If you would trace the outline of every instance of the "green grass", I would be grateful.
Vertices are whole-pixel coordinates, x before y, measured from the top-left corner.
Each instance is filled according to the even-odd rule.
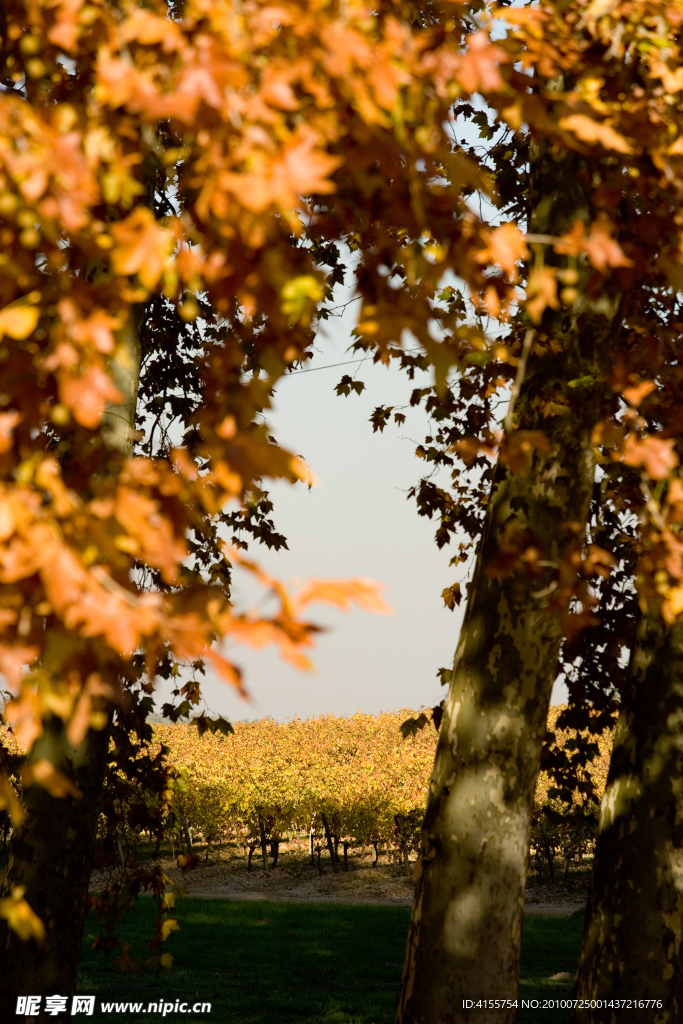
[[[409,909],[402,907],[308,904],[192,899],[181,900],[177,908],[181,931],[170,938],[166,948],[175,955],[174,975],[157,977],[152,972],[134,978],[111,966],[111,955],[91,951],[95,922],[86,922],[78,992],[98,995],[98,1001],[143,1002],[205,1001],[213,1004],[210,1015],[137,1013],[103,1014],[96,1010],[93,1020],[123,1020],[130,1024],[166,1019],[193,1024],[392,1024],[409,920]],[[525,920],[520,997],[527,999],[557,998],[571,993],[571,985],[548,981],[552,973],[575,970],[582,927],[581,920],[529,917]],[[121,927],[121,935],[133,944],[132,953],[143,959],[155,909],[151,901],[143,898]],[[553,1024],[569,1021],[569,1010],[521,1012],[520,1023]]]

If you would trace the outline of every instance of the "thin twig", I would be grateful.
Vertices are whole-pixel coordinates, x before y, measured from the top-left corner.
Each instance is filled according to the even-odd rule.
[[[525,375],[527,361],[533,339],[535,332],[533,328],[529,328],[526,332],[515,379],[511,390],[509,406],[504,422],[504,429],[506,434],[511,433],[513,426],[513,417],[515,405],[518,398]]]

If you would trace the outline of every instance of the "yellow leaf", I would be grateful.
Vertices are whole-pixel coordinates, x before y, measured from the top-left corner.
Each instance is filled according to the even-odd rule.
[[[161,932],[162,942],[166,941],[171,932],[180,930],[179,925],[176,919],[167,919],[162,925]]]
[[[41,942],[45,936],[45,927],[43,923],[23,897],[25,889],[22,885],[14,888],[10,896],[0,900],[0,918],[7,920],[9,926],[19,937],[22,941],[26,941],[30,938],[34,938]]]
[[[40,312],[34,306],[23,306],[11,305],[0,311],[0,338],[6,334],[16,340],[22,340],[29,336],[36,328]]]
[[[288,281],[281,290],[283,312],[294,321],[300,320],[310,303],[317,303],[323,298],[324,289],[321,281],[313,275],[302,275]]]
[[[160,959],[161,967],[168,969],[172,968],[173,958],[172,954],[168,953],[164,953]]]

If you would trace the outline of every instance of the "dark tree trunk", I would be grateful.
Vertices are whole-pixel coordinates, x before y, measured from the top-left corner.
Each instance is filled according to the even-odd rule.
[[[267,841],[266,837],[265,824],[261,816],[259,816],[259,822],[260,840],[262,856],[262,862],[264,871],[268,871]]]
[[[343,845],[343,861],[344,871],[348,872],[349,869],[348,864],[348,854],[349,844],[346,840]]]
[[[543,821],[541,824],[541,829],[543,841],[543,845],[547,863],[548,865],[550,882],[554,885],[556,880],[555,877],[553,851],[548,837],[546,825]]]
[[[193,846],[190,831],[184,810],[181,806],[181,820],[186,843],[186,847],[188,855],[192,855],[193,851]]]
[[[321,812],[321,818],[323,825],[328,849],[334,873],[336,874],[338,869],[337,866],[337,860],[328,821],[325,814]]]
[[[616,732],[601,815],[579,970],[577,996],[588,999],[661,999],[661,1010],[619,1009],[619,1024],[642,1023],[644,1013],[650,1013],[653,1021],[683,1021],[683,712],[683,622],[667,630],[657,619],[644,616],[639,623]],[[613,1010],[605,1009],[575,1011],[576,1024],[611,1024]]]
[[[270,846],[271,856],[273,860],[272,866],[274,869],[277,865],[279,854],[279,847],[280,843],[279,840],[271,840]]]
[[[0,947],[3,951],[0,987],[0,1021],[14,1020],[18,995],[73,995],[76,984],[82,932],[87,907],[88,891],[109,740],[109,728],[89,732],[79,746],[73,747],[68,743],[62,721],[54,718],[45,724],[45,730],[29,754],[29,763],[46,759],[73,782],[82,795],[80,799],[70,796],[60,798],[51,796],[44,788],[34,785],[24,790],[23,799],[28,814],[25,823],[13,832],[8,865],[2,888],[2,896],[8,895],[18,886],[24,887],[26,900],[45,925],[47,937],[42,945],[33,940],[23,941],[0,920]],[[40,1019],[55,1021],[63,1018],[51,1016]]]
[[[599,388],[567,389],[568,380],[604,377],[619,307],[618,296],[601,295],[589,300],[584,290],[590,269],[582,265],[579,297],[570,310],[545,313],[538,333],[555,341],[558,350],[540,355],[531,350],[515,413],[522,429],[543,431],[549,450],[534,450],[528,470],[513,475],[501,462],[497,467],[440,730],[424,825],[417,883],[396,1024],[513,1024],[517,1010],[466,1010],[461,1007],[465,997],[517,998],[525,884],[535,786],[562,636],[560,614],[544,612],[542,594],[549,580],[528,576],[523,567],[511,574],[488,571],[501,545],[512,536],[532,538],[546,560],[557,564],[577,539],[587,520],[594,477],[591,433],[600,415]],[[531,233],[560,235],[578,218],[592,217],[578,175],[580,158],[561,150],[542,149],[531,145]],[[544,417],[540,407],[550,396],[571,394],[572,415]]]

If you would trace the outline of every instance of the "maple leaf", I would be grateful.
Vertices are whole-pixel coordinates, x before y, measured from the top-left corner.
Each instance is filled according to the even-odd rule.
[[[24,898],[25,886],[15,886],[9,896],[0,899],[0,917],[6,920],[9,926],[18,936],[24,942],[32,938],[39,943],[43,941],[46,933],[44,924]]]
[[[517,273],[517,263],[527,258],[529,254],[528,247],[523,234],[515,224],[507,223],[496,228],[492,231],[483,233],[487,243],[484,249],[479,250],[476,254],[477,261],[481,263],[497,262],[511,277],[515,277]]]
[[[536,324],[540,323],[545,309],[549,307],[553,309],[558,309],[560,304],[557,295],[557,268],[545,266],[541,268],[535,267],[530,273],[527,287],[526,310],[532,321]]]
[[[461,60],[457,73],[457,77],[465,90],[470,93],[480,90],[487,92],[495,92],[504,88],[504,83],[497,65],[507,59],[507,54],[502,48],[491,43],[488,35],[483,29],[469,35],[466,40],[467,48]]]
[[[462,599],[461,586],[459,582],[456,582],[450,587],[443,590],[441,595],[445,605],[449,610],[454,611],[456,604],[460,605]]]
[[[341,580],[330,580],[312,579],[299,590],[293,599],[294,606],[300,609],[313,602],[323,602],[348,611],[354,603],[364,610],[380,614],[392,614],[392,608],[381,595],[380,585],[370,580],[358,578],[352,578]]]
[[[0,454],[3,454],[11,449],[13,445],[13,430],[22,418],[20,413],[15,411],[0,413]]]
[[[630,433],[623,442],[621,454],[615,453],[615,458],[620,458],[625,464],[633,466],[644,466],[649,477],[654,480],[665,479],[678,464],[678,457],[674,449],[675,445],[675,439],[667,439],[650,435],[640,440],[634,433]]]
[[[59,376],[60,401],[71,410],[76,421],[83,426],[93,429],[98,426],[107,403],[120,403],[124,398],[101,366],[92,365],[79,376],[64,373]]]
[[[633,266],[633,261],[626,256],[616,240],[612,238],[613,225],[605,219],[601,219],[591,225],[590,235],[583,240],[582,247],[586,252],[594,266],[603,273],[607,267],[628,267]]]
[[[626,388],[622,391],[623,397],[633,406],[637,408],[645,398],[653,392],[656,388],[656,384],[652,381],[643,381]]]
[[[152,213],[147,207],[138,206],[127,218],[113,225],[110,229],[117,245],[112,249],[112,263],[116,273],[124,275],[137,275],[142,284],[150,290],[155,286],[168,266],[173,242],[173,235],[171,231],[161,226],[156,222]]]
[[[39,312],[36,307],[23,304],[13,304],[0,311],[0,338],[7,335],[16,340],[22,340],[29,336],[35,329],[38,322]]]
[[[600,144],[606,149],[626,154],[632,154],[634,150],[633,145],[607,123],[597,121],[583,114],[573,114],[560,119],[559,124],[561,128],[576,135],[579,139],[592,145]]]

